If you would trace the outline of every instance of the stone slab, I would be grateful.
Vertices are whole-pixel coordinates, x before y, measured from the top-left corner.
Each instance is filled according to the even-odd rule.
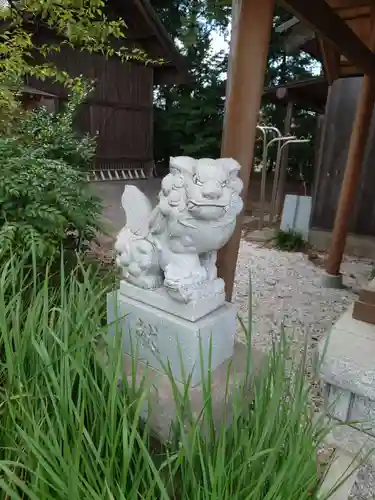
[[[308,196],[286,195],[285,198],[281,220],[280,229],[285,232],[295,231],[301,234],[306,242],[308,240],[309,230],[309,226],[312,203],[312,197]]]
[[[199,384],[206,375],[209,368],[213,370],[226,360],[232,356],[236,329],[236,310],[232,304],[226,303],[218,309],[197,321],[192,322],[130,298],[118,291],[107,294],[107,318],[112,334],[121,333],[124,354],[135,355],[138,359],[154,368],[163,370],[168,363],[172,374],[175,379],[183,382],[190,376],[192,385]]]
[[[249,404],[252,398],[251,383],[253,376],[258,372],[266,358],[265,354],[253,348],[251,350],[251,363],[248,362],[248,349],[244,343],[235,343],[232,356],[217,367],[211,374],[211,385],[212,411],[215,426],[224,425],[229,422],[234,398],[249,399]],[[186,387],[177,381],[174,388],[169,377],[163,373],[139,361],[136,364],[130,356],[124,355],[124,369],[129,386],[138,388],[142,383],[148,394],[146,410],[144,416],[148,421],[152,431],[160,441],[165,442],[171,437],[171,429],[177,415],[176,400],[173,392],[176,387],[182,395]],[[198,418],[206,404],[204,387],[200,384],[187,390],[191,416]]]
[[[348,425],[335,425],[335,421],[328,421],[326,422],[332,426],[331,432],[326,436],[325,441],[328,446],[340,448],[344,450],[352,456],[357,458],[357,461],[363,461],[375,467],[375,437],[353,427]]]
[[[345,389],[358,395],[363,396],[375,401],[375,326],[352,318],[352,307],[350,307],[334,326],[326,339],[322,339],[319,345],[319,349],[321,357],[320,375],[324,382]]]
[[[193,322],[198,320],[219,308],[225,303],[225,292],[223,279],[216,279],[216,288],[217,292],[214,296],[210,295],[205,296],[205,291],[204,286],[201,290],[201,295],[199,300],[194,300],[188,303],[179,302],[171,298],[164,287],[154,290],[149,290],[140,288],[133,285],[124,280],[120,281],[120,292],[125,296],[151,306],[179,317]]]
[[[326,474],[320,489],[319,492],[318,498],[322,499],[339,500],[348,500],[352,489],[355,482],[360,464],[352,455],[339,448],[337,448],[334,455],[333,460]]]
[[[337,420],[345,423],[358,430],[375,437],[375,325],[360,321],[352,317],[353,304],[341,317],[333,327],[327,338],[322,340],[319,346],[321,357],[320,374],[324,385],[326,413]]]

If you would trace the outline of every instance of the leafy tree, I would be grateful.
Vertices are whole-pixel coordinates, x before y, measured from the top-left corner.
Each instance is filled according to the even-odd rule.
[[[184,87],[168,86],[159,88],[156,94],[155,125],[155,159],[167,166],[169,156],[183,154],[214,157],[219,156],[225,97],[225,78],[229,51],[214,53],[212,37],[215,32],[228,33],[231,9],[228,1],[224,0],[220,3],[209,0],[156,0],[152,3],[161,17],[171,35],[177,40],[191,72],[191,79]],[[311,56],[300,52],[292,56],[286,56],[282,36],[273,30],[265,79],[265,85],[275,85],[293,80],[309,78],[312,74],[313,66]],[[315,131],[315,114],[295,108],[294,115],[294,135],[312,138]],[[290,167],[295,176],[299,176],[300,165],[304,165],[304,173],[312,164],[313,146],[290,147]],[[265,99],[262,108],[263,122],[276,126],[282,130],[285,113],[284,107],[268,103]],[[273,23],[275,27],[289,19],[291,15],[277,6]],[[260,158],[260,140],[256,150],[257,162]]]
[[[293,81],[304,80],[312,77],[319,67],[309,54],[299,51],[292,55],[287,55],[285,50],[283,34],[278,33],[274,29],[272,30],[267,69],[265,77],[265,86],[275,86]],[[289,150],[288,173],[295,178],[300,178],[301,172],[306,182],[311,182],[313,178],[314,144],[316,125],[316,113],[294,106],[293,113],[293,128],[291,134],[310,139],[309,145],[291,146]],[[262,108],[262,117],[264,122],[273,125],[283,131],[286,111],[284,105],[270,103],[264,98]],[[289,20],[291,15],[280,7],[276,7],[273,23],[274,28]],[[276,147],[271,154],[270,169],[275,163]],[[257,155],[260,159],[260,150],[258,141]]]
[[[155,159],[167,166],[169,156],[181,154],[200,156],[219,156],[225,92],[225,75],[228,54],[223,52],[215,53],[212,48],[212,35],[216,29],[224,32],[228,28],[230,9],[227,4],[208,0],[157,0],[153,4],[162,18],[167,28],[179,45],[189,67],[191,75],[190,81],[182,86],[165,86],[158,89],[156,95],[155,124]]]
[[[48,55],[66,46],[90,52],[97,52],[108,56],[115,55],[123,59],[131,58],[145,60],[146,56],[140,51],[127,49],[121,42],[124,37],[124,21],[120,19],[111,20],[106,12],[106,2],[102,0],[86,0],[79,2],[75,0],[8,0],[7,5],[0,6],[0,132],[9,132],[14,122],[20,119],[23,113],[19,100],[20,88],[29,75],[41,79],[51,78],[71,88],[82,86],[82,78],[73,78],[48,60]],[[37,43],[34,34],[41,29],[54,34],[55,42]]]

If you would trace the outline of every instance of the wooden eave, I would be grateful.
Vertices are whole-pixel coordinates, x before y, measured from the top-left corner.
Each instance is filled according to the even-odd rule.
[[[325,108],[328,92],[328,83],[326,79],[322,77],[316,77],[303,80],[299,80],[272,87],[266,87],[263,92],[263,97],[268,101],[275,103],[286,103],[291,102],[300,108],[310,110],[322,114],[325,112]]]
[[[131,41],[139,44],[151,59],[156,60],[161,60],[161,64],[155,65],[155,83],[185,83],[189,78],[188,68],[183,57],[176,47],[172,39],[166,30],[159,17],[148,0],[109,0],[108,4],[109,8],[123,18],[126,24],[126,37]]]
[[[308,28],[317,34],[319,41],[320,56],[324,63],[328,81],[343,76],[350,76],[364,74],[375,74],[375,54],[369,49],[371,27],[374,19],[374,2],[370,0],[316,0],[312,1],[300,0],[281,0],[281,4]],[[304,41],[311,44],[311,37]],[[295,22],[290,29],[295,30]]]

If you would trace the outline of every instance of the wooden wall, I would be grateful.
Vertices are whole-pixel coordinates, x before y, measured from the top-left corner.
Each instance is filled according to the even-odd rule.
[[[346,165],[349,143],[355,112],[357,100],[362,80],[361,76],[336,80],[330,89],[320,144],[320,154],[318,154],[317,175],[315,190],[315,199],[311,222],[312,229],[332,230],[344,172]],[[362,173],[357,192],[356,202],[353,207],[349,231],[354,234],[375,236],[375,120],[374,115],[368,140]]]
[[[77,118],[77,127],[82,132],[98,133],[97,152],[93,168],[97,170],[130,169],[142,168],[146,172],[151,170],[153,166],[153,67],[127,62],[122,62],[116,58],[107,59],[100,55],[77,51],[65,47],[61,52],[50,55],[49,59],[59,67],[68,71],[71,76],[78,76],[82,74],[91,80],[95,80],[95,89],[89,98],[89,104],[83,105]],[[62,86],[49,81],[42,82],[34,80],[30,84],[38,89],[57,94],[62,98],[66,97],[66,91]]]

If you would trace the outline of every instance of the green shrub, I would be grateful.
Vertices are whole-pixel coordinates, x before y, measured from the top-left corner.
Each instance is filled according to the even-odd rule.
[[[275,238],[276,242],[276,247],[281,250],[286,251],[303,251],[306,247],[306,243],[304,239],[302,234],[298,232],[293,230],[289,231],[285,231],[279,230],[277,233]]]
[[[85,85],[81,91],[73,91],[68,101],[63,107],[61,111],[55,114],[48,111],[45,107],[37,108],[27,113],[25,119],[20,123],[17,131],[19,135],[24,143],[38,149],[41,156],[55,160],[61,160],[73,167],[77,167],[83,170],[87,170],[90,166],[95,153],[96,142],[96,138],[86,134],[78,137],[75,126],[75,122],[77,111],[91,90]]]
[[[23,293],[30,283],[21,266],[14,261],[3,268],[0,278],[0,404],[0,499],[68,500],[129,500],[141,498],[151,500],[306,500],[315,498],[319,480],[316,461],[316,451],[325,431],[321,421],[313,422],[309,401],[310,391],[305,379],[303,361],[290,371],[286,344],[274,348],[266,364],[254,381],[252,402],[240,391],[235,395],[229,411],[230,425],[216,426],[209,380],[204,388],[205,406],[198,420],[189,414],[186,398],[175,389],[176,404],[179,410],[175,428],[178,446],[153,447],[148,425],[141,425],[140,416],[147,394],[143,383],[138,388],[124,377],[120,340],[109,340],[106,327],[100,327],[106,315],[101,306],[106,291],[90,270],[80,269],[81,278],[74,272],[65,277],[62,266],[59,286],[54,289],[49,286],[49,275],[46,269],[43,282]],[[98,355],[98,341],[106,348],[107,364],[103,366]],[[249,370],[253,366],[249,356]]]
[[[49,261],[53,255],[58,256],[61,248],[79,250],[94,237],[99,228],[100,208],[99,200],[92,195],[89,189],[85,172],[88,168],[94,152],[94,144],[93,139],[86,137],[80,139],[75,134],[72,127],[73,116],[83,96],[73,96],[72,101],[62,113],[56,116],[51,115],[44,109],[37,109],[27,114],[24,122],[13,136],[0,136],[0,155],[1,159],[0,182],[0,262],[5,260],[13,253],[22,255],[34,245],[36,258],[42,263]]]

